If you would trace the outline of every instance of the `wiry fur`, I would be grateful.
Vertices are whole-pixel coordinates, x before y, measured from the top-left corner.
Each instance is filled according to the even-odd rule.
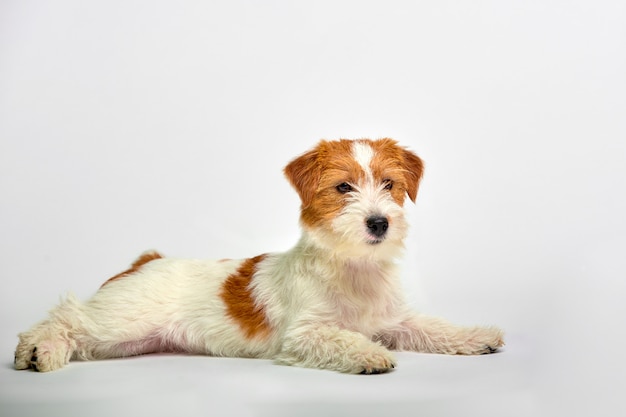
[[[252,259],[211,261],[164,258],[154,252],[144,254],[130,269],[108,281],[91,299],[83,304],[71,296],[50,312],[50,317],[20,335],[15,357],[15,368],[51,371],[62,367],[73,358],[87,360],[129,356],[155,352],[180,352],[225,356],[271,358],[282,364],[321,368],[350,373],[375,373],[387,371],[397,365],[391,350],[455,354],[479,354],[492,352],[503,344],[501,330],[491,327],[458,327],[444,320],[416,314],[407,308],[400,290],[394,260],[400,253],[407,228],[402,208],[406,195],[414,201],[422,171],[421,159],[389,139],[321,142],[317,147],[291,162],[284,170],[301,197],[303,234],[297,245],[287,252],[263,255]],[[376,232],[367,222],[373,217],[385,220],[389,226]]]

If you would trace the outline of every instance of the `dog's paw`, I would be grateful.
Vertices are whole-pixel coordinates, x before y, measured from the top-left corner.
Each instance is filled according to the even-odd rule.
[[[56,370],[64,366],[69,362],[70,350],[67,341],[39,341],[35,344],[22,340],[16,349],[14,362],[15,368],[19,370],[30,369],[40,372],[47,372]]]
[[[351,368],[349,372],[369,375],[372,374],[379,374],[388,372],[396,367],[397,362],[394,356],[390,351],[379,345],[373,345],[370,348],[358,353],[354,354],[351,359],[354,365]]]
[[[40,372],[47,372],[59,369],[66,365],[69,361],[69,347],[66,341],[42,341],[34,348],[32,357],[31,358],[31,366],[33,370]]]
[[[466,338],[458,348],[458,353],[466,355],[477,355],[494,353],[505,344],[503,338],[503,332],[499,328],[493,327],[476,327],[468,330],[468,333]]]
[[[20,370],[29,369],[31,366],[31,360],[33,356],[34,349],[33,345],[21,339],[16,349],[14,359],[14,365],[15,369]]]
[[[389,372],[390,370],[395,368],[395,364],[391,364],[390,367],[378,368],[366,368],[361,371],[360,374],[364,375],[368,375],[381,374]]]

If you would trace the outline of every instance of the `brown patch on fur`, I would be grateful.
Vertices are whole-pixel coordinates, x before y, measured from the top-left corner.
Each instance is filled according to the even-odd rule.
[[[230,275],[224,282],[221,289],[220,296],[225,304],[229,316],[236,321],[245,334],[246,338],[265,337],[270,333],[270,328],[267,322],[263,306],[257,305],[253,296],[251,286],[252,279],[257,270],[258,263],[264,260],[268,256],[264,254],[246,260],[240,265],[236,272]]]
[[[318,162],[318,146],[312,150],[307,152],[289,163],[284,169],[284,174],[299,194],[303,207],[310,205],[314,197],[318,187],[321,174],[321,167]]]
[[[129,269],[114,276],[110,278],[102,284],[101,288],[111,282],[121,278],[132,274],[138,271],[143,265],[154,260],[163,258],[162,255],[155,251],[151,251],[143,254],[138,258],[133,263]]]
[[[301,220],[304,225],[315,227],[332,220],[345,206],[345,197],[337,191],[336,187],[344,182],[357,184],[364,174],[362,169],[352,156],[352,140],[340,140],[336,141],[322,141],[313,149],[289,163],[284,171],[287,177],[299,194],[302,200],[301,213]]]
[[[380,180],[391,179],[394,183],[391,193],[394,199],[402,206],[406,193],[413,202],[415,202],[417,194],[419,183],[423,174],[424,167],[421,159],[412,152],[402,147],[398,146],[395,140],[389,138],[385,138],[375,141],[368,142],[374,151],[374,156],[371,163],[372,172],[374,177]]]

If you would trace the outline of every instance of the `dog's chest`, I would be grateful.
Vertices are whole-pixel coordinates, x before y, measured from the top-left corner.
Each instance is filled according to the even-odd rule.
[[[331,309],[338,323],[343,327],[366,334],[373,334],[389,324],[393,319],[397,306],[394,288],[387,272],[376,265],[366,264],[348,264],[331,287],[329,296]]]

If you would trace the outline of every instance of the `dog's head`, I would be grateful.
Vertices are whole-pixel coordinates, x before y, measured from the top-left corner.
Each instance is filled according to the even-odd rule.
[[[284,173],[301,197],[301,224],[318,244],[331,249],[338,255],[355,256],[374,254],[390,257],[401,245],[407,229],[402,208],[407,196],[415,202],[419,183],[423,172],[423,163],[418,156],[397,144],[394,140],[385,138],[377,140],[362,139],[356,140],[321,141],[317,146],[289,163],[285,168]]]

